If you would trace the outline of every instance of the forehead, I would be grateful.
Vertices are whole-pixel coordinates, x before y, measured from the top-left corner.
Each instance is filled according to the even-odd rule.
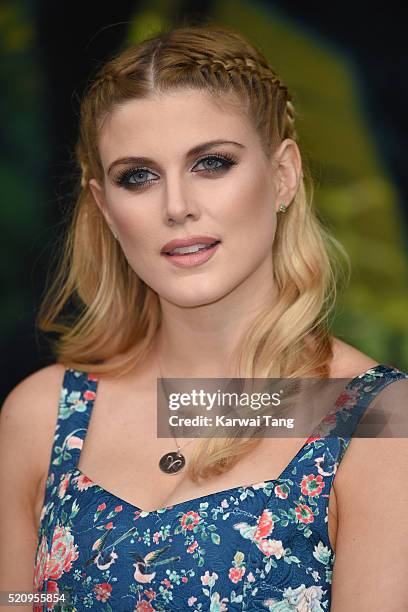
[[[257,136],[253,127],[245,113],[225,101],[214,100],[207,92],[184,90],[156,95],[148,98],[130,100],[114,108],[103,123],[99,136],[99,145],[102,161],[108,164],[115,156],[127,154],[159,154],[164,157],[168,152],[172,157],[182,155],[195,144],[225,137],[225,140],[238,140],[249,145],[256,140]]]

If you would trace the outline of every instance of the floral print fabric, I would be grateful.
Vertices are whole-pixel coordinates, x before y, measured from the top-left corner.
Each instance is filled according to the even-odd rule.
[[[100,487],[77,468],[97,390],[97,379],[94,375],[71,369],[65,371],[42,513],[39,525],[33,588],[39,593],[53,595],[54,601],[38,604],[33,609],[64,611],[102,610],[106,612],[200,611],[223,612],[229,611],[318,612],[330,610],[332,572],[335,556],[328,537],[328,502],[331,486],[338,466],[350,442],[351,436],[325,436],[347,414],[355,426],[374,396],[392,381],[408,375],[390,366],[380,364],[352,380],[336,403],[336,419],[330,414],[296,454],[278,479],[232,488],[149,512],[144,511]]]

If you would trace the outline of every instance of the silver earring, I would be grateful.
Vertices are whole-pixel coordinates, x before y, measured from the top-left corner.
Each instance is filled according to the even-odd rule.
[[[278,210],[283,213],[285,213],[287,210],[287,206],[283,203],[281,203]]]

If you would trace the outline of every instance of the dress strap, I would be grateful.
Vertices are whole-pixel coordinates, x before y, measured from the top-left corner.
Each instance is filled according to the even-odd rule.
[[[302,465],[302,469],[306,469],[306,464],[313,466],[315,461],[314,452],[315,448],[320,448],[322,441],[327,449],[327,457],[339,464],[359,423],[375,397],[382,390],[393,382],[404,378],[408,380],[408,374],[386,364],[379,364],[357,376],[348,382],[344,390],[335,402],[334,406],[316,426],[308,438],[280,475],[280,478],[287,477],[293,477],[297,472],[298,463]]]
[[[395,381],[408,378],[408,374],[394,367],[384,364],[378,364],[365,372],[349,381],[343,392],[336,401],[334,406],[319,424],[313,432],[311,437],[319,436],[326,437],[338,437],[351,438],[355,432],[364,415],[376,396],[389,385]]]
[[[56,484],[65,473],[76,468],[80,455],[87,431],[96,395],[98,380],[94,375],[87,372],[69,368],[65,370],[60,395],[57,421],[50,463],[49,476]]]

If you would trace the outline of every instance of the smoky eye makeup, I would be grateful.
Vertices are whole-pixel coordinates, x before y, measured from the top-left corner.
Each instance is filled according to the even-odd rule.
[[[159,180],[158,175],[147,167],[140,165],[132,165],[124,168],[116,172],[112,178],[114,184],[120,187],[132,190],[142,189]],[[229,152],[208,154],[203,156],[195,162],[192,168],[192,172],[208,176],[220,176],[226,173],[230,168],[238,163],[237,158]]]

